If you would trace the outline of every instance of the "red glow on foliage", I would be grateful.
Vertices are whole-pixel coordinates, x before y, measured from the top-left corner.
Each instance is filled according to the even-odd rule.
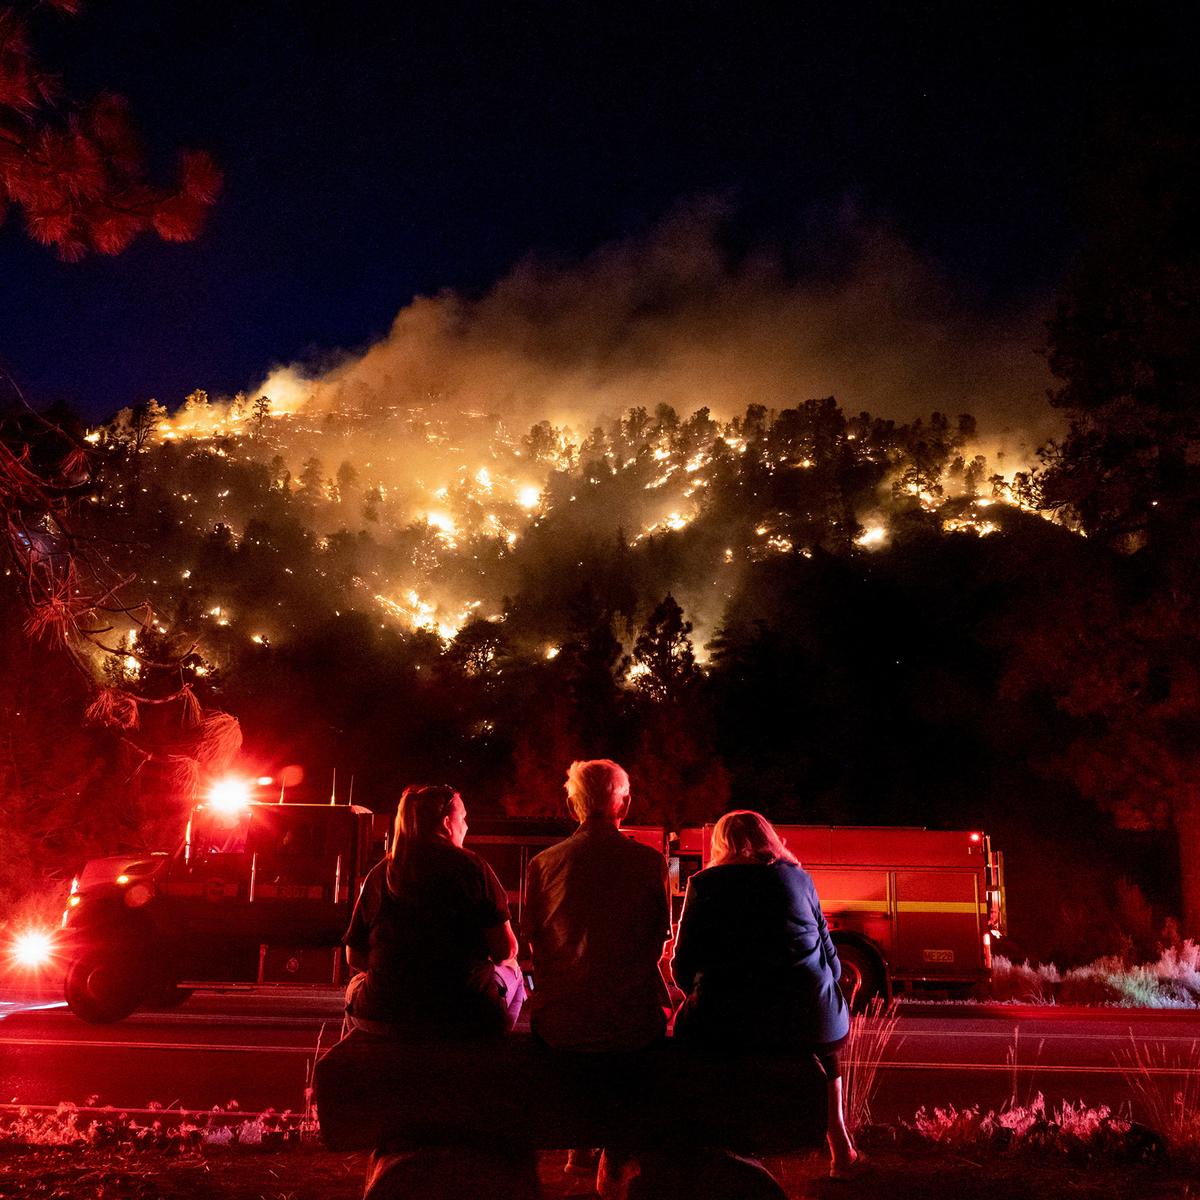
[[[196,237],[221,187],[222,174],[206,152],[184,151],[176,187],[155,187],[146,181],[145,160],[124,99],[106,92],[77,112],[56,105],[56,80],[36,67],[24,21],[10,9],[0,10],[0,216],[9,202],[23,207],[29,236],[41,244],[54,247],[63,260],[74,261],[93,251],[110,255],[124,251],[139,234],[153,230],[167,241],[185,241]],[[53,7],[69,14],[78,10],[77,0],[46,0]]]

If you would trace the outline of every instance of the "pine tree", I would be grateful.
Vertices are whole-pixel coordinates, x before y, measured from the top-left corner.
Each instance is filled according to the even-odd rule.
[[[80,105],[63,96],[57,78],[35,61],[28,19],[37,6],[31,3],[0,6],[0,213],[9,203],[23,212],[27,232],[37,242],[54,248],[64,261],[76,261],[91,253],[120,254],[143,232],[153,231],[166,241],[189,241],[197,235],[221,187],[221,174],[209,154],[192,150],[181,153],[178,182],[172,187],[157,186],[148,181],[145,159],[131,122],[126,101],[108,93]],[[46,6],[70,15],[78,7],[77,0],[46,0]]]

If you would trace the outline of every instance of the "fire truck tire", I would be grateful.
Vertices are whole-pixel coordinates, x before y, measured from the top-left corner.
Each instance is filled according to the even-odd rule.
[[[115,945],[101,945],[84,951],[68,968],[65,983],[65,998],[70,1009],[85,1022],[93,1024],[110,1024],[122,1020],[140,1005],[146,990],[145,974],[135,954],[130,954],[126,948]]]
[[[851,1011],[857,1013],[864,1011],[872,999],[885,993],[885,975],[882,963],[872,951],[855,943],[842,943],[837,945],[838,956],[842,967],[841,984],[843,992],[850,1003]]]

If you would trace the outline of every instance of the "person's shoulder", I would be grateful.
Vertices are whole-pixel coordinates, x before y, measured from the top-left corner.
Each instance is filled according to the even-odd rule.
[[[447,843],[434,843],[437,855],[445,865],[445,869],[466,874],[489,874],[492,869],[485,859],[474,850]]]
[[[448,844],[445,848],[453,854],[455,861],[464,862],[481,865],[487,861],[475,851],[465,846],[461,847],[454,846],[453,844]]]
[[[370,906],[376,905],[385,888],[386,875],[389,859],[385,856],[369,870],[364,878],[360,893],[360,902]]]
[[[628,848],[627,852],[632,856],[644,858],[648,860],[660,861],[664,858],[662,852],[654,847],[638,841],[632,837],[622,834],[620,839]]]
[[[711,865],[701,870],[691,877],[690,882],[701,889],[717,889],[727,886],[736,886],[754,872],[761,864],[742,862],[726,862]]]
[[[776,873],[789,881],[795,886],[804,890],[815,891],[815,885],[812,876],[800,863],[786,859],[778,859],[770,866]]]
[[[640,869],[651,870],[657,872],[665,867],[665,858],[661,851],[653,847],[637,841],[630,837],[620,834],[621,847],[616,851],[631,864],[636,864]]]
[[[566,838],[540,851],[529,860],[529,868],[533,868],[536,864],[539,869],[550,867],[560,862],[574,852],[578,843],[578,830]]]

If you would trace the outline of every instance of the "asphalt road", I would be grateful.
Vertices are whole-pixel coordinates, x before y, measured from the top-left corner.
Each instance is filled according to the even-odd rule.
[[[114,1026],[88,1026],[49,997],[0,1000],[0,1104],[51,1105],[67,1100],[80,1105],[140,1109],[156,1106],[202,1110],[235,1102],[243,1112],[302,1109],[311,1063],[318,1046],[339,1036],[340,997],[329,990],[319,993],[200,993],[174,1012],[141,1012]],[[1065,1099],[1116,1106],[1138,1100],[1129,1082],[1129,1060],[1136,1049],[1151,1066],[1143,1077],[1171,1096],[1187,1077],[1200,1077],[1200,1013],[1146,1013],[1130,1011],[902,1006],[901,1017],[881,1062],[872,1112],[877,1121],[911,1116],[920,1106],[969,1105],[998,1108],[1013,1096],[1025,1103],[1041,1090],[1051,1105]]]

